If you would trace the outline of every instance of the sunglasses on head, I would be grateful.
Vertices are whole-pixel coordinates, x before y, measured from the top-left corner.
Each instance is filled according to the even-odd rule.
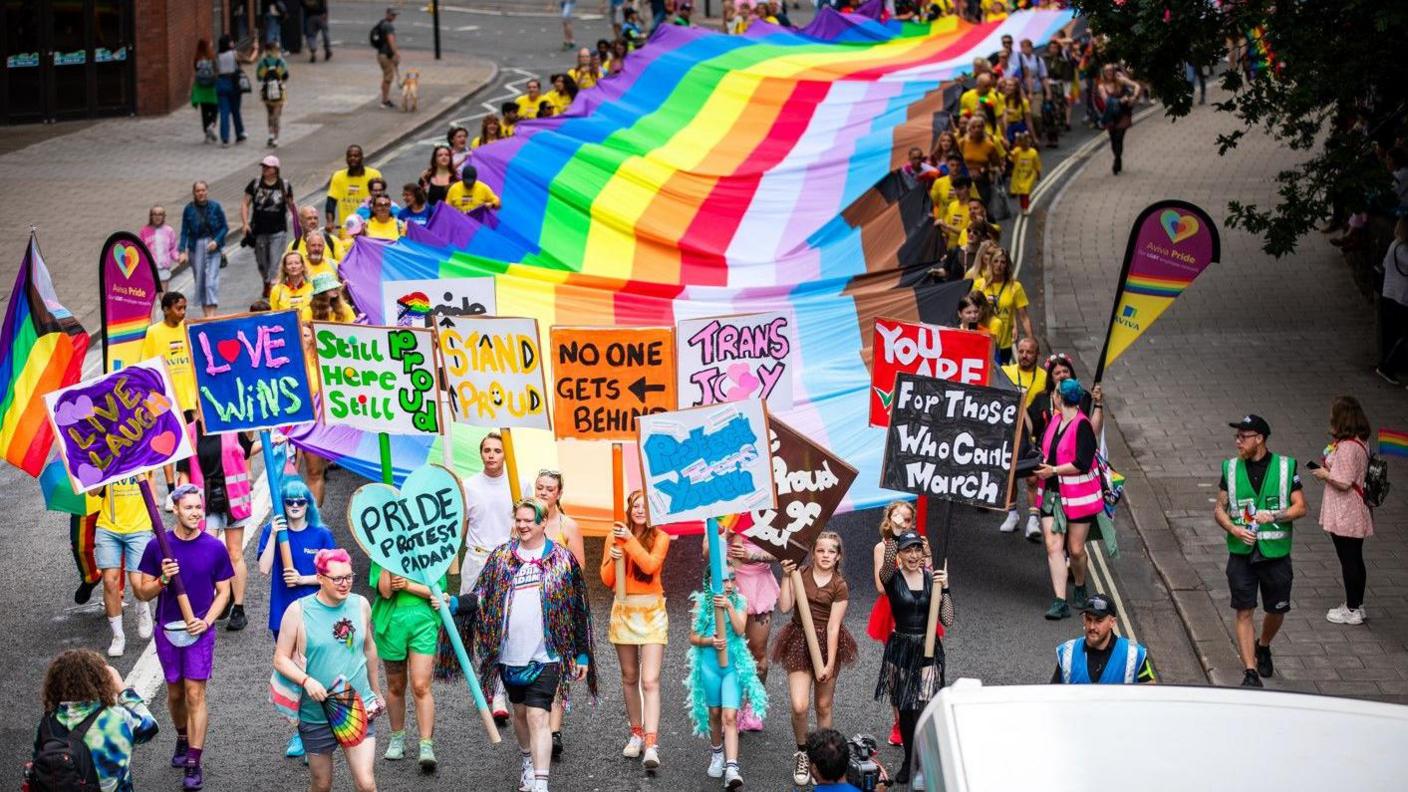
[[[303,507],[308,505],[309,501],[307,498],[301,497],[293,497],[291,498],[285,498],[284,503],[287,506]]]

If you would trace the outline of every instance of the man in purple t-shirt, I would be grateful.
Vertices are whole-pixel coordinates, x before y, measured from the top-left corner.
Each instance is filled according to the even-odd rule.
[[[204,515],[202,492],[198,487],[187,484],[176,488],[172,494],[178,521],[169,541],[172,558],[163,558],[157,541],[149,542],[133,578],[133,589],[140,600],[157,599],[155,645],[167,685],[168,707],[178,735],[171,766],[185,768],[184,790],[200,790],[204,784],[200,760],[208,721],[205,690],[212,671],[215,637],[212,626],[230,596],[234,572],[224,543],[199,529]],[[184,620],[177,597],[166,589],[171,579],[179,575],[195,618]],[[177,638],[174,642],[167,629],[174,621]],[[188,637],[195,641],[181,647]]]

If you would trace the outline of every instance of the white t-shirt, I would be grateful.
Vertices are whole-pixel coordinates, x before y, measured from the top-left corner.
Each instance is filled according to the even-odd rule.
[[[513,581],[514,589],[505,619],[504,640],[499,662],[505,665],[522,666],[534,661],[547,663],[556,660],[547,649],[544,632],[542,597],[542,569],[538,564],[524,563],[520,567]],[[541,558],[546,552],[548,545],[545,541],[543,546],[536,551],[526,551],[520,546],[515,551],[521,561],[529,562]]]
[[[507,472],[492,479],[481,472],[470,477],[464,481],[467,525],[466,545],[472,550],[477,546],[489,551],[508,541],[512,530],[512,499]]]
[[[1384,272],[1383,297],[1408,307],[1408,246],[1395,240],[1391,243],[1383,263]]]

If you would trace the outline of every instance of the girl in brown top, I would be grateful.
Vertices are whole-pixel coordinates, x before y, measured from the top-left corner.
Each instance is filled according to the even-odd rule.
[[[843,622],[848,603],[849,588],[839,569],[842,552],[842,539],[835,531],[822,531],[815,540],[810,564],[800,570],[800,575],[820,647],[823,666],[818,672],[813,668],[802,623],[800,607],[793,611],[797,600],[792,573],[798,569],[791,561],[782,561],[783,576],[778,607],[782,613],[793,612],[793,618],[779,633],[772,650],[772,660],[781,664],[787,672],[791,707],[791,721],[797,748],[794,758],[794,784],[806,786],[809,776],[809,760],[805,748],[810,702],[815,699],[817,729],[831,728],[835,687],[839,668],[854,664],[858,654],[855,640],[846,629]]]

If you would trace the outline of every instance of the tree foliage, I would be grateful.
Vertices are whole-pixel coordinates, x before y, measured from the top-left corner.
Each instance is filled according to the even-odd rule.
[[[1274,207],[1229,202],[1229,223],[1261,236],[1265,251],[1279,257],[1294,251],[1300,237],[1335,211],[1363,211],[1392,190],[1390,177],[1378,153],[1401,140],[1408,97],[1408,77],[1394,53],[1408,41],[1408,3],[1401,0],[1336,0],[1332,1],[1210,0],[1074,0],[1074,6],[1088,18],[1093,33],[1105,36],[1105,59],[1126,62],[1139,79],[1148,83],[1174,119],[1190,112],[1196,88],[1186,78],[1187,63],[1217,72],[1226,63],[1227,41],[1246,42],[1250,66],[1223,71],[1220,80],[1229,93],[1214,107],[1235,120],[1235,128],[1215,140],[1219,153],[1228,157],[1248,130],[1260,129],[1303,156],[1298,165],[1276,174],[1278,201]]]

